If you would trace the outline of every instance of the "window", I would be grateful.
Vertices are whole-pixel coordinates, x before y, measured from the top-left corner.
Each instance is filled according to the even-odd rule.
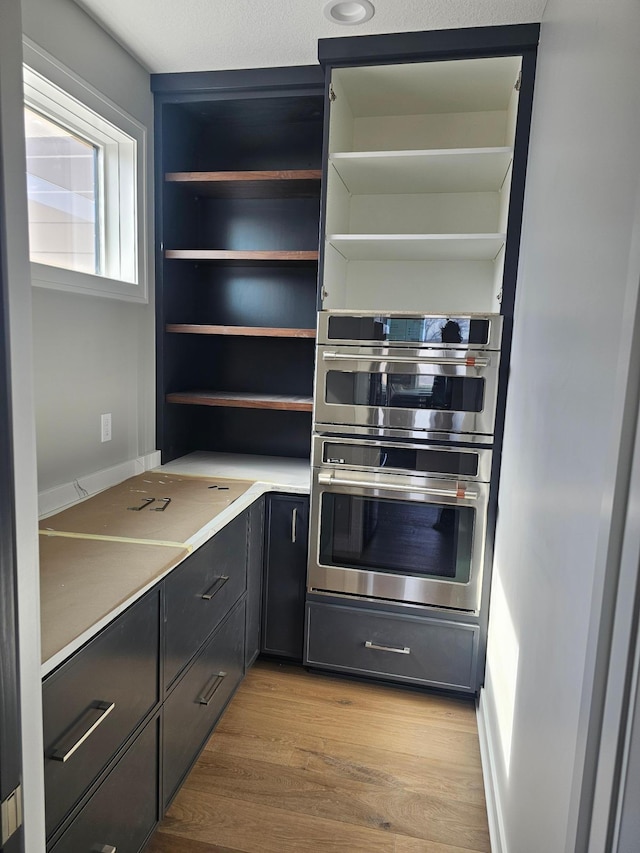
[[[101,224],[103,220],[100,189],[102,170],[102,152],[99,146],[76,135],[71,131],[32,109],[25,107],[25,119],[30,255],[32,261],[92,274],[102,275],[102,262],[104,253]]]
[[[138,301],[147,301],[145,250],[145,127],[30,42],[25,42],[24,91],[30,250],[34,285]]]

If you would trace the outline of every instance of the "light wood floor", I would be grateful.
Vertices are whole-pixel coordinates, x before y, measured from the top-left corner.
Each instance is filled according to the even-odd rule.
[[[467,701],[319,675],[291,666],[259,662],[250,670],[145,853],[317,853],[464,853],[490,850],[474,705]]]

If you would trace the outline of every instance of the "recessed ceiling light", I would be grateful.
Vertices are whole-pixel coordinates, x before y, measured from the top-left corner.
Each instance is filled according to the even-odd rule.
[[[375,9],[372,3],[367,0],[333,0],[324,7],[324,14],[331,21],[335,23],[350,25],[361,24],[371,19],[374,15]]]

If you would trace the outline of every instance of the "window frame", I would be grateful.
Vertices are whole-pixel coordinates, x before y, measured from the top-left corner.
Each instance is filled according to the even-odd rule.
[[[23,44],[24,72],[24,104],[99,146],[104,157],[103,210],[101,243],[104,248],[101,273],[92,274],[31,261],[31,276],[33,286],[144,303],[148,302],[147,228],[146,223],[147,179],[147,128],[31,41],[25,37]]]

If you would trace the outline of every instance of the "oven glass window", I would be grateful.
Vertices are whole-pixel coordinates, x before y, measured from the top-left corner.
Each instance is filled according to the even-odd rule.
[[[330,404],[412,409],[423,409],[458,412],[479,412],[483,411],[485,380],[480,377],[447,376],[440,374],[412,374],[327,371],[325,401]]]
[[[468,583],[470,578],[475,510],[471,507],[384,499],[327,492],[322,495],[320,527],[320,561],[321,565],[378,570],[398,574]]]

